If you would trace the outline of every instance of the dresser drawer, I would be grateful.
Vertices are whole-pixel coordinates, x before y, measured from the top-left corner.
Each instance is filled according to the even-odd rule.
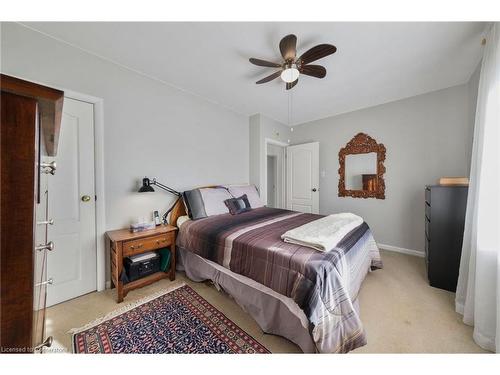
[[[431,220],[431,207],[426,201],[425,203],[425,214],[426,218],[429,218],[427,219]]]
[[[142,253],[148,251],[170,246],[173,245],[174,233],[165,233],[157,236],[134,240],[123,242],[123,255],[124,257]]]
[[[426,238],[430,240],[431,236],[430,229],[430,222],[428,218],[426,216],[425,221],[425,234]]]

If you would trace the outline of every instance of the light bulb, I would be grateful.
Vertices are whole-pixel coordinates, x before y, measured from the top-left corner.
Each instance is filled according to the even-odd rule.
[[[281,78],[284,82],[289,83],[293,82],[298,79],[299,75],[299,73],[298,69],[294,67],[292,67],[285,69],[281,74]]]

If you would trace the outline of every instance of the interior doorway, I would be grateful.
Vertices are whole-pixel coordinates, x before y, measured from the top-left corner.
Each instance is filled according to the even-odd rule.
[[[286,167],[285,161],[286,149],[287,144],[283,144],[270,140],[266,140],[266,160],[265,164],[266,168],[265,174],[266,182],[265,184],[266,188],[266,199],[268,207],[279,208],[286,208],[285,188],[286,178],[285,179]]]
[[[276,207],[277,201],[277,187],[278,183],[277,168],[277,156],[268,154],[267,157],[267,203],[269,207]]]

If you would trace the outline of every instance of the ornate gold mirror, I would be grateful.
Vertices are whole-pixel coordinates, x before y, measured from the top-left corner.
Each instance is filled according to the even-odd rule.
[[[384,145],[378,143],[372,138],[366,134],[362,133],[358,133],[339,152],[339,177],[338,196],[343,197],[348,196],[360,198],[370,198],[385,199],[385,184],[383,176],[385,172],[385,168],[384,163],[386,150]]]

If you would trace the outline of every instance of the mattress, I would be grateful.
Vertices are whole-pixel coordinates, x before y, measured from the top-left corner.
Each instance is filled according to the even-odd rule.
[[[230,271],[268,288],[277,294],[291,299],[303,313],[307,320],[307,329],[317,351],[344,353],[366,344],[366,337],[355,304],[361,283],[369,270],[382,267],[379,252],[368,225],[364,223],[347,234],[332,251],[324,253],[298,245],[283,242],[280,237],[286,231],[317,219],[322,216],[263,207],[237,215],[224,214],[193,221],[185,221],[180,227],[177,239],[177,245],[181,252],[187,251]]]

